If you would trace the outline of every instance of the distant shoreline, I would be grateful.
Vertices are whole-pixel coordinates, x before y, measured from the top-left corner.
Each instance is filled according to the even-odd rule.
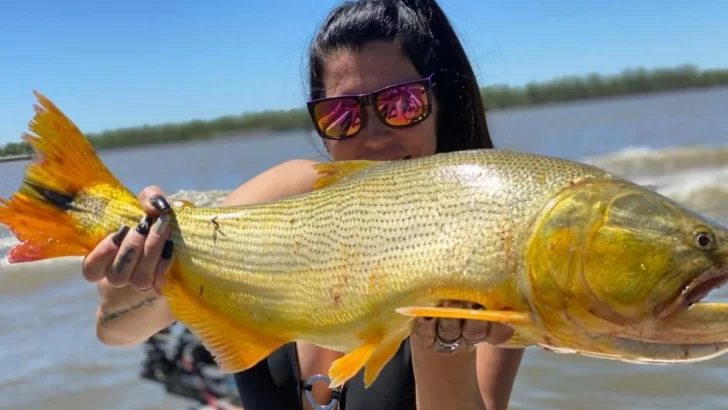
[[[487,110],[498,110],[539,106],[554,103],[564,103],[627,96],[654,94],[662,92],[708,88],[728,85],[728,69],[712,70],[701,70],[689,64],[673,68],[643,69],[628,69],[617,75],[607,76],[595,74],[557,78],[548,82],[532,83],[522,87],[513,87],[505,85],[491,85],[481,88]],[[244,113],[238,116],[225,116],[210,120],[201,120],[115,129],[87,135],[95,148],[100,150],[198,140],[206,140],[228,136],[243,137],[247,134],[259,134],[263,132],[300,131],[312,131],[311,123],[306,109],[297,109]],[[32,148],[26,143],[21,141],[7,144],[0,148],[0,163],[28,159]]]
[[[21,161],[28,160],[31,158],[31,154],[22,154],[20,155],[4,156],[0,157],[0,163],[11,162]]]

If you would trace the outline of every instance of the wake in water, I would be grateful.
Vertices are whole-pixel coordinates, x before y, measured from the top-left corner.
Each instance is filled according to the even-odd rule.
[[[629,147],[617,152],[596,157],[587,157],[583,161],[624,175],[650,177],[661,176],[687,169],[702,169],[719,168],[728,166],[728,146],[720,147],[694,146],[679,146],[659,150],[648,147]]]
[[[584,158],[584,162],[600,167],[640,184],[656,186],[659,192],[707,216],[720,221],[728,223],[728,147],[681,146],[658,150],[647,147],[632,147],[613,153],[596,157]]]

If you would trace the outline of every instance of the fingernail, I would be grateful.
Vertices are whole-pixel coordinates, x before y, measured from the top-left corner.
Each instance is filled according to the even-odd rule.
[[[151,205],[161,214],[168,213],[171,209],[171,207],[167,200],[163,196],[157,195],[150,198]]]
[[[164,234],[169,222],[169,215],[165,214],[164,214],[159,217],[155,223],[154,222],[153,228],[156,234],[160,235]]]
[[[143,236],[147,236],[150,230],[152,223],[154,222],[154,218],[153,218],[149,216],[144,216],[143,218],[142,216],[140,223],[136,226],[136,231]]]
[[[170,240],[167,240],[164,245],[161,256],[162,259],[166,260],[170,260],[172,256],[174,243]]]
[[[430,317],[423,317],[423,320],[428,321],[432,320],[434,318]]]
[[[120,229],[116,232],[112,238],[112,241],[117,247],[121,245],[121,243],[124,239],[128,233],[130,229],[131,228],[125,225],[122,225]]]

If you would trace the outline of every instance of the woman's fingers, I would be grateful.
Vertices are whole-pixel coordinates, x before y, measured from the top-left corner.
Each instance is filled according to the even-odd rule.
[[[443,353],[450,353],[455,351],[459,347],[463,330],[464,320],[460,319],[442,318],[437,319],[436,338],[438,346]],[[447,307],[462,307],[462,303],[450,300],[446,300],[442,302],[442,306]]]
[[[153,287],[156,273],[157,267],[160,262],[165,244],[169,236],[164,218],[157,219],[149,230],[143,245],[142,252],[130,277],[129,283],[138,290],[147,290]]]
[[[160,288],[164,283],[164,276],[171,263],[173,252],[174,244],[171,240],[167,240],[164,245],[162,251],[160,260],[157,265],[154,276],[154,285],[157,291],[157,292],[161,294]]]
[[[127,286],[140,258],[142,256],[147,236],[151,228],[153,221],[152,217],[144,216],[136,227],[130,230],[121,244],[118,252],[107,272],[107,278],[110,284],[115,287],[120,287]]]
[[[436,321],[431,318],[427,318],[419,317],[415,319],[415,323],[413,335],[415,337],[420,341],[423,346],[429,347],[434,346],[436,335]]]
[[[154,186],[148,186],[141,191],[138,197],[143,209],[146,214],[153,217],[157,217],[170,209],[169,205],[165,195],[161,188]]]
[[[155,280],[162,277],[170,263],[173,245],[169,238],[168,223],[172,209],[162,190],[154,185],[144,189],[139,195],[139,199],[146,214],[142,218],[138,225],[133,227],[123,226],[115,233],[110,235],[99,243],[83,260],[83,275],[86,280],[96,282],[106,277],[111,285],[115,287],[122,287],[130,285],[141,291],[150,289],[155,286]]]
[[[99,243],[83,260],[82,269],[83,275],[86,280],[92,282],[96,282],[104,278],[110,265],[116,256],[122,242],[130,230],[129,226],[123,226],[116,232],[108,236]]]
[[[506,342],[512,337],[514,333],[513,329],[508,326],[498,323],[492,323],[490,331],[485,341],[489,344],[496,346]]]
[[[416,318],[413,334],[421,343],[428,347],[432,347],[437,353],[450,354],[463,350],[471,351],[479,344],[485,342],[492,345],[502,344],[512,337],[513,331],[510,327],[497,323],[485,321],[444,318]],[[438,306],[457,307],[468,309],[483,309],[483,306],[474,303],[446,300],[441,302]]]
[[[465,320],[463,324],[462,333],[462,339],[468,347],[474,347],[485,341],[489,341],[490,333],[493,328],[496,324],[487,321],[469,320]],[[483,305],[473,304],[468,307],[474,309],[483,309]]]

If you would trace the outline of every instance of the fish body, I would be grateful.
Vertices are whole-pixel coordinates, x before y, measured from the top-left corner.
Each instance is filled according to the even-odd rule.
[[[329,348],[347,351],[361,343],[357,335],[376,323],[385,328],[405,326],[409,318],[394,312],[399,307],[434,303],[443,298],[477,298],[491,309],[525,310],[527,302],[518,289],[517,270],[527,226],[557,192],[582,177],[610,178],[607,174],[579,164],[492,150],[483,150],[371,165],[323,190],[260,205],[224,208],[189,208],[177,210],[172,234],[179,263],[190,270],[179,276],[186,289],[201,296],[215,311],[228,312],[244,325],[273,333],[285,330],[297,339],[304,339]],[[233,312],[249,309],[251,314],[239,315]]]
[[[724,304],[697,303],[706,293],[728,281],[728,230],[652,190],[619,178],[596,167],[552,157],[491,149],[449,153],[402,161],[348,161],[315,165],[322,175],[312,192],[271,202],[241,206],[199,208],[189,204],[176,206],[169,222],[176,258],[166,274],[163,291],[173,315],[197,335],[227,373],[248,369],[288,341],[303,341],[347,353],[329,369],[333,386],[340,385],[364,368],[368,387],[410,333],[413,317],[426,316],[496,321],[512,326],[517,333],[504,347],[540,346],[551,350],[640,363],[674,363],[708,359],[728,350],[728,310]],[[0,220],[22,241],[8,256],[12,263],[72,255],[84,255],[121,224],[135,224],[143,214],[138,199],[110,174],[78,129],[48,100],[38,93],[40,104],[31,128],[37,135],[26,135],[37,155],[16,195],[0,205]],[[464,300],[484,306],[479,310],[436,307],[442,299]]]

